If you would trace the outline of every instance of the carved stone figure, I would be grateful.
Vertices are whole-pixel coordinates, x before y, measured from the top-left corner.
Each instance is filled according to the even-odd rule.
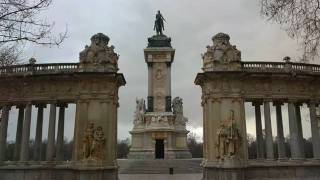
[[[102,159],[104,158],[104,153],[105,139],[104,134],[102,129],[103,128],[99,126],[96,130],[94,134],[93,148],[92,155],[94,157],[101,160]]]
[[[102,127],[94,128],[94,123],[90,122],[92,123],[89,123],[86,129],[84,134],[83,147],[83,159],[89,159],[102,160],[104,157],[104,153],[105,139]]]
[[[93,147],[92,147],[94,136],[94,123],[88,123],[87,127],[84,134],[83,147],[83,158],[86,159],[91,157],[92,153],[92,151]]]
[[[172,101],[172,105],[174,115],[175,114],[183,114],[183,103],[181,98],[180,97],[175,97]]]
[[[157,14],[156,13],[156,18],[154,26],[154,30],[156,30],[157,35],[163,35],[164,27],[164,22],[162,21],[166,21],[165,20],[159,10]]]
[[[175,97],[172,101],[172,105],[173,113],[176,115],[175,122],[177,125],[181,125],[185,126],[187,121],[189,120],[183,116],[183,105],[182,98],[178,97]]]
[[[142,97],[141,99],[136,98],[136,108],[134,118],[134,125],[136,125],[144,123],[144,115],[146,111],[146,108],[145,101]]]
[[[217,141],[216,146],[218,154],[217,155],[217,159],[223,160],[226,158],[233,158],[237,151],[238,151],[241,144],[241,139],[240,132],[235,122],[234,121],[234,111],[230,110],[230,118],[222,122],[221,123],[217,133]]]
[[[231,62],[237,62],[241,61],[241,53],[236,47],[236,46],[231,45],[229,41],[231,37],[227,34],[223,33],[219,33],[212,37],[213,45],[214,46],[207,46],[207,51],[202,55],[203,63],[203,69],[212,68],[217,62],[221,64],[227,64]]]
[[[114,46],[108,46],[109,38],[109,37],[101,33],[100,33],[93,35],[91,38],[91,45],[89,46],[85,46],[85,49],[81,52],[80,53],[80,63],[84,65],[85,64],[91,64],[98,65],[100,66],[110,64],[115,70],[119,69],[117,67],[117,63],[119,56],[114,51]]]

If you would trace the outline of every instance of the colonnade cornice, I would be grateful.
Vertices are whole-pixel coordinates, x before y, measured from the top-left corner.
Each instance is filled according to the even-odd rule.
[[[300,106],[305,103],[307,104],[312,103],[318,104],[320,101],[320,99],[310,98],[287,98],[283,99],[273,98],[248,98],[250,99],[245,99],[246,102],[252,102],[253,105],[261,105],[265,102],[272,102],[274,106],[279,105],[283,105],[285,103],[292,103]]]

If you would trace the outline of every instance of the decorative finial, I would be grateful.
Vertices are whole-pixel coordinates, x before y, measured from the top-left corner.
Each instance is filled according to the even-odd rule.
[[[286,56],[282,59],[287,63],[289,63],[291,59],[289,56]]]
[[[36,63],[36,59],[34,58],[30,58],[29,60],[29,64],[34,65]]]

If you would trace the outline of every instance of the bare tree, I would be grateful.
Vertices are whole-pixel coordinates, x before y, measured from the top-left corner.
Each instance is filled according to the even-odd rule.
[[[16,44],[14,44],[10,46],[4,45],[1,47],[0,45],[0,67],[6,66],[14,64],[18,64],[20,61],[20,56],[21,52],[18,45]]]
[[[53,35],[52,30],[53,26],[54,28],[54,23],[48,23],[41,17],[41,13],[45,10],[52,4],[52,0],[0,0],[0,62],[0,66],[12,64],[17,63],[19,52],[18,48],[17,43],[26,42],[30,42],[42,45],[60,45],[66,37],[67,31]]]
[[[261,0],[261,14],[269,19],[268,20],[276,22],[280,24],[291,38],[296,39],[300,42],[303,49],[303,55],[301,60],[306,62],[309,60],[314,60],[314,58],[319,56],[320,46],[320,0]]]

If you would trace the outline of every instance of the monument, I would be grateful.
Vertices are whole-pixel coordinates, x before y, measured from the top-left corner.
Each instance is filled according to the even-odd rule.
[[[155,21],[154,29],[157,34],[148,39],[148,46],[145,50],[144,48],[145,60],[148,66],[148,92],[147,107],[146,107],[144,98],[136,98],[136,107],[134,119],[134,126],[131,132],[132,138],[132,142],[130,152],[128,156],[131,159],[166,159],[187,158],[191,158],[191,154],[188,149],[187,144],[187,136],[188,132],[186,129],[187,118],[184,117],[183,112],[183,106],[182,99],[178,97],[171,99],[171,65],[174,59],[175,50],[171,46],[171,38],[170,38],[163,34],[164,26],[164,19],[159,10]]]
[[[202,91],[203,125],[204,156],[202,165],[203,169],[203,180],[247,180],[268,179],[272,180],[289,179],[319,179],[320,155],[320,139],[316,109],[319,103],[319,65],[314,65],[290,62],[289,56],[284,58],[285,62],[250,62],[241,60],[241,53],[236,46],[230,43],[230,35],[223,33],[218,33],[211,38],[213,42],[202,56],[203,63],[202,72],[197,75],[195,83],[201,87]],[[256,152],[255,157],[248,158],[247,121],[245,113],[245,103],[253,104],[255,111],[256,145]],[[313,154],[313,159],[306,159],[302,125],[301,108],[303,104],[308,105],[310,118],[310,126]],[[284,129],[286,124],[289,128],[289,135],[290,155],[286,152]],[[288,121],[285,125],[282,107],[287,106]],[[271,106],[275,106],[276,122],[273,120]],[[272,123],[276,123],[276,129],[277,134],[276,141],[273,133],[274,127]],[[262,129],[262,119],[261,106],[263,111],[264,131]]]

